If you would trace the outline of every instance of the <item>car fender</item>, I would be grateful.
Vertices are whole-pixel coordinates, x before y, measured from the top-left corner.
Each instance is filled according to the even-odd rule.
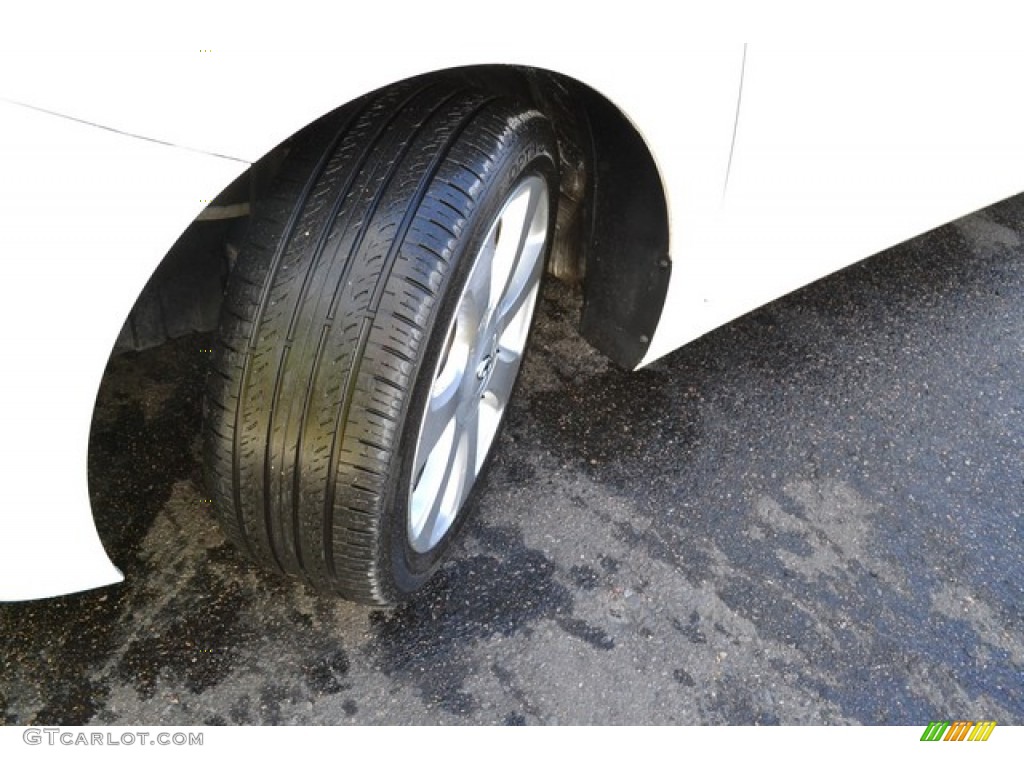
[[[115,336],[156,262],[203,207],[202,196],[227,184],[247,166],[238,161],[146,141],[0,102],[0,118],[5,140],[0,148],[4,177],[0,198],[6,224],[0,228],[0,252],[5,253],[7,297],[0,304],[0,339],[5,359],[0,421],[4,426],[4,443],[0,455],[0,485],[3,489],[0,547],[0,600],[22,600],[82,590],[118,581],[122,575],[109,561],[96,532],[89,504],[86,461],[92,413],[98,387]]]

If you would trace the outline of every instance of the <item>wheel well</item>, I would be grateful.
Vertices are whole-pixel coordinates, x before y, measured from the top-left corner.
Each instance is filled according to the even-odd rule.
[[[563,142],[563,184],[558,226],[560,237],[551,266],[557,277],[582,279],[584,299],[580,333],[593,345],[622,367],[632,369],[643,359],[660,318],[670,278],[668,209],[663,183],[654,159],[643,137],[625,114],[607,98],[589,86],[565,76],[544,72],[539,78],[549,84],[539,95],[550,102],[564,89],[567,105],[576,112],[571,120],[555,101],[550,107]],[[567,166],[579,152],[582,172]],[[565,128],[573,128],[573,135],[565,136]]]
[[[469,67],[458,71],[473,83],[505,94],[531,99],[553,119],[559,145],[562,178],[554,248],[547,270],[557,278],[582,285],[581,334],[621,367],[634,368],[643,358],[659,320],[670,276],[668,213],[664,188],[656,164],[642,136],[622,111],[600,93],[578,80],[546,70],[501,65]],[[288,149],[291,138],[269,152],[213,200],[168,253],[140,295],[114,348],[140,350],[191,331],[213,330],[218,315],[221,292],[252,200],[265,193]]]

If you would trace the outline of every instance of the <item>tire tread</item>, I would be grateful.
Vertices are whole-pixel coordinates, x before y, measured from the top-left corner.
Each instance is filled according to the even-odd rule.
[[[256,208],[248,237],[229,280],[208,386],[205,455],[209,491],[227,536],[260,563],[277,571],[298,575],[317,588],[365,603],[388,604],[400,597],[386,571],[384,504],[392,487],[396,453],[421,353],[451,265],[453,249],[500,157],[515,110],[457,78],[406,83],[375,94],[319,120],[297,136],[273,190]]]

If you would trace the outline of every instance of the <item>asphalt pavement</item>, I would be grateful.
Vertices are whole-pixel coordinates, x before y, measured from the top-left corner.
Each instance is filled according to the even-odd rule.
[[[769,724],[925,724],[938,718],[1024,724],[1024,195],[906,243],[754,312],[634,374],[616,369],[575,335],[579,298],[564,286],[548,284],[527,364],[492,467],[452,558],[422,596],[392,612],[331,599],[250,566],[222,539],[202,490],[199,446],[206,337],[196,336],[112,360],[98,401],[89,460],[92,498],[102,536],[126,583],[71,597],[0,606],[0,721],[9,724],[558,724],[581,723]]]

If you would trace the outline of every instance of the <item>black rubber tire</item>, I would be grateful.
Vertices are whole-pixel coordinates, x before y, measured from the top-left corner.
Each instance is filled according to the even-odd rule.
[[[433,369],[441,353],[448,322],[489,224],[506,195],[526,173],[541,174],[549,183],[552,223],[558,191],[556,145],[548,120],[537,110],[454,79],[414,81],[382,91],[322,119],[296,137],[272,194],[255,209],[249,236],[230,277],[208,386],[205,453],[208,487],[227,536],[264,566],[303,578],[316,589],[370,604],[395,604],[423,585],[435,570],[464,516],[465,504],[450,531],[426,554],[412,551],[405,531],[412,457]]]

